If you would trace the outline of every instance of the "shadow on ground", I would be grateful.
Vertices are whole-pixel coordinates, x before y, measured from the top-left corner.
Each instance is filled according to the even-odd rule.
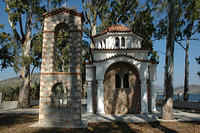
[[[157,122],[159,121],[154,122],[142,123],[122,122],[111,122],[93,123],[89,123],[87,127],[87,128],[74,129],[58,128],[34,128],[28,127],[31,125],[36,122],[38,122],[38,115],[33,115],[29,114],[24,115],[16,114],[0,114],[0,133],[66,133],[64,132],[71,133],[144,133],[142,132],[147,133],[152,132],[156,133],[160,132],[173,133],[181,132],[186,133],[191,133],[200,131],[200,121],[192,122]]]

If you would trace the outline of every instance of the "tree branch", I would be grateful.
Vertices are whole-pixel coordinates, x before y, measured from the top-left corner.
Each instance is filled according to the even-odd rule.
[[[187,49],[181,44],[182,43],[176,40],[176,43],[180,45],[178,46],[180,46],[185,50]]]
[[[32,81],[34,69],[36,68],[35,65],[31,71],[30,76],[30,83]]]
[[[16,2],[18,13],[20,13],[18,16],[20,28],[21,36],[22,36],[22,40],[25,41],[25,35],[23,31],[23,27],[21,15],[21,10],[19,6],[18,5],[18,0]]]
[[[82,0],[82,3],[85,14],[85,16],[87,20],[87,21],[92,28],[92,23],[90,19],[88,17],[87,10],[84,0]],[[86,0],[86,4],[87,2],[87,0]]]
[[[192,38],[190,39],[188,40],[199,41],[200,41],[200,38]],[[176,40],[179,41],[186,41],[188,39],[182,39],[180,40]]]
[[[6,2],[6,7],[8,10],[8,21],[14,33],[19,41],[23,44],[24,42],[22,38],[20,36],[15,27],[14,23],[11,19],[10,17],[11,11],[9,10],[11,10],[8,4]]]
[[[102,0],[104,1],[100,4],[99,9],[97,13],[98,15],[100,11],[101,12],[103,7],[104,7],[108,0]]]
[[[23,31],[23,26],[21,17],[21,13],[20,12],[19,19],[20,30],[23,41],[25,41],[25,35]]]
[[[129,6],[125,9],[121,12],[123,13],[119,13],[121,14],[117,19],[117,23],[121,17],[130,9],[135,2],[134,0],[130,5],[129,3]]]
[[[41,33],[43,30],[43,25],[42,23],[42,27],[41,25],[42,29],[41,27],[40,30],[36,33]],[[38,34],[34,34],[31,39],[32,40],[36,37],[37,37]]]

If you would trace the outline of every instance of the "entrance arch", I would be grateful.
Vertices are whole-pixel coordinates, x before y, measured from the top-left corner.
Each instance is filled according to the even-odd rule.
[[[140,112],[141,102],[141,92],[139,74],[136,68],[132,65],[128,63],[124,62],[117,62],[108,67],[104,76],[104,105],[105,113],[108,114],[125,114],[130,113],[128,114],[134,113],[138,113]]]

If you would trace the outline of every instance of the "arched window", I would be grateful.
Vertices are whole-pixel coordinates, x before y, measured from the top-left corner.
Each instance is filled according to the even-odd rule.
[[[129,75],[127,74],[125,74],[123,78],[123,88],[129,88]]]
[[[115,88],[121,88],[121,80],[119,74],[116,74],[115,77]]]
[[[68,70],[68,66],[69,60],[68,56],[70,48],[69,45],[69,28],[66,23],[62,23],[58,24],[55,28],[55,36],[54,53],[54,71],[61,72],[67,72]]]
[[[104,38],[104,45],[106,49],[106,40]]]
[[[51,106],[55,107],[62,108],[67,106],[67,88],[65,84],[63,83],[59,83],[55,84],[52,88],[51,102]]]
[[[115,39],[115,46],[118,47],[119,47],[119,42],[120,44],[119,39],[117,36]]]
[[[123,36],[121,39],[121,46],[124,47],[125,45],[125,38]]]

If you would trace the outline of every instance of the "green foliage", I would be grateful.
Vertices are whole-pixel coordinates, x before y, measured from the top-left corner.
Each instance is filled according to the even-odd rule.
[[[157,51],[152,50],[151,52],[150,50],[149,56],[151,61],[155,62],[159,62],[159,57],[157,53]]]
[[[12,45],[11,38],[10,34],[8,34],[4,32],[0,32],[0,61],[1,69],[8,68],[6,67],[12,66],[13,58],[13,52],[12,52],[13,50]],[[0,29],[4,27],[3,26],[1,23],[0,28]]]
[[[40,84],[36,82],[32,84],[31,83],[30,92],[30,99],[33,100],[39,100],[39,96],[40,86]]]
[[[40,68],[41,64],[42,52],[42,40],[43,40],[42,36],[42,32],[40,32],[36,34],[32,40],[32,42],[31,49],[32,47],[31,53],[31,57],[32,65],[38,68]]]
[[[97,22],[98,18],[104,19],[102,18],[104,18],[106,13],[108,10],[108,1],[110,0],[82,0],[82,2],[84,10],[86,20],[86,24],[83,30],[84,30],[84,32],[87,36],[89,38],[94,35],[97,34]]]
[[[175,25],[175,40],[178,42],[190,38],[197,33],[199,33],[200,29],[200,8],[200,3],[199,5],[200,0],[187,0],[189,1],[182,0],[180,1],[176,0],[176,4],[175,6],[176,10]],[[154,37],[159,40],[165,38],[167,35],[167,17],[161,18],[157,26],[157,30],[155,35]],[[162,6],[165,8],[166,8],[166,6]]]
[[[143,39],[142,45],[144,48],[148,48],[152,49],[152,43],[151,39],[153,35],[156,30],[153,23],[154,17],[151,15],[152,11],[150,8],[148,8],[141,10],[137,11],[136,16],[135,14],[134,20],[131,24],[133,31],[135,31],[140,34],[142,35],[144,40]]]
[[[21,87],[21,82],[9,83],[5,82],[7,83],[1,84],[0,91],[1,91],[3,95],[2,97],[3,101],[13,101],[18,100],[20,85]],[[30,90],[30,99],[33,100],[39,100],[39,96],[40,84],[36,82],[32,84],[31,83]]]
[[[19,92],[20,84],[21,83],[17,82],[13,84],[7,84],[1,85],[1,89],[0,90],[2,93],[2,99],[5,101],[13,101],[18,99]]]
[[[57,25],[56,29],[56,33],[54,34],[56,34],[55,41],[56,42],[55,47],[56,47],[55,54],[55,70],[61,72],[66,72],[68,71],[69,57],[69,52],[70,48],[69,41],[69,34],[70,34],[66,24],[62,23],[58,25]]]
[[[107,14],[105,14],[104,19],[102,16],[102,25],[106,27],[110,25],[121,23],[127,23],[130,19],[133,20],[132,18],[134,14],[135,15],[137,7],[138,7],[139,3],[137,0],[112,0],[110,1],[109,10],[107,10]]]
[[[89,60],[90,58],[90,54],[89,47],[90,47],[88,42],[84,40],[82,42],[82,80],[84,85],[86,79],[85,75],[86,77],[86,67],[85,62]]]
[[[99,30],[102,30],[111,25],[117,24],[119,23],[123,23],[127,25],[132,28],[133,31],[141,35],[144,39],[142,43],[142,46],[146,48],[152,48],[152,43],[151,39],[155,31],[155,28],[153,22],[154,18],[152,14],[152,10],[149,5],[148,7],[144,6],[139,7],[139,1],[135,0],[112,0],[110,1],[109,10],[106,11],[105,15],[101,18],[102,22],[102,24],[103,25],[99,26]]]
[[[2,68],[6,68],[10,66],[14,67],[14,70],[18,73],[23,65],[32,65],[34,69],[35,67],[40,68],[41,63],[42,41],[43,18],[43,13],[51,9],[49,8],[54,8],[58,5],[64,2],[63,0],[51,0],[47,1],[43,0],[36,0],[32,1],[26,0],[27,1],[21,0],[6,0],[5,3],[7,6],[5,9],[6,12],[8,12],[11,27],[13,31],[13,35],[8,34],[4,32],[0,33],[0,39],[1,45],[0,50],[0,56],[1,64]],[[27,18],[28,6],[31,1],[32,13],[32,29],[35,33],[33,35],[31,39],[31,48],[30,55],[25,57],[22,53],[23,53],[23,49],[26,37],[27,25],[28,24],[29,24],[28,20],[23,18]],[[0,25],[1,29],[4,25]]]

